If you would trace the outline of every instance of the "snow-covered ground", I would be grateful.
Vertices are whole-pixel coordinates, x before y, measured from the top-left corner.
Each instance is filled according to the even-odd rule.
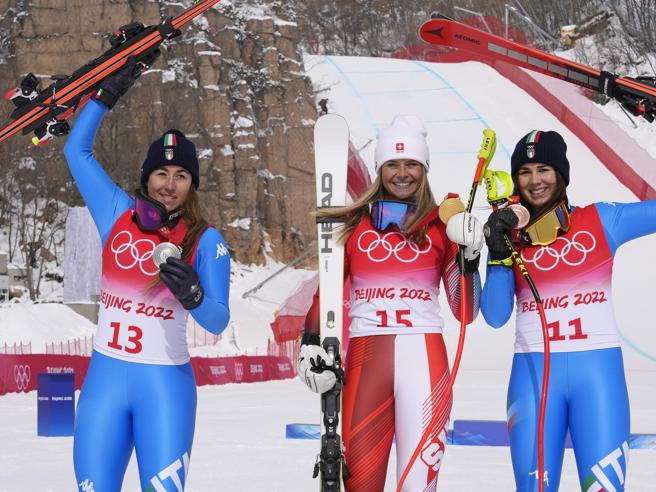
[[[489,67],[478,63],[438,64],[367,58],[307,57],[306,66],[320,97],[328,97],[330,110],[343,114],[350,124],[353,139],[367,162],[372,160],[375,133],[398,113],[415,113],[424,119],[430,136],[431,162],[430,180],[438,200],[449,191],[467,194],[484,127],[497,131],[498,147],[491,168],[509,170],[509,159],[516,140],[532,129],[555,129],[568,141],[572,180],[568,193],[575,205],[604,200],[633,201],[637,200],[565,126],[527,95]],[[317,490],[310,476],[318,442],[284,440],[285,423],[318,421],[318,400],[295,380],[199,388],[198,420],[187,491],[300,491]],[[621,247],[616,257],[614,281],[616,314],[622,331],[634,433],[656,433],[656,337],[651,306],[656,275],[656,262],[649,260],[656,248],[656,238],[643,238]],[[65,491],[74,488],[71,438],[36,438],[36,393],[0,397],[0,438],[3,462],[0,468],[0,491]],[[513,350],[513,322],[498,330],[490,329],[479,318],[469,329],[464,355],[456,386],[452,419],[505,419],[505,392]],[[311,271],[287,271],[245,300],[240,295],[281,266],[272,264],[265,268],[235,265],[230,302],[240,346],[249,351],[266,346],[274,311]],[[497,491],[514,489],[508,448],[449,446],[439,481],[440,491]],[[638,450],[632,452],[626,490],[635,491],[656,490],[656,450]],[[561,490],[579,490],[575,467],[570,450],[566,454]],[[68,322],[59,318],[37,336],[59,341]],[[445,309],[447,328],[445,334],[452,358],[459,327]],[[640,125],[638,129],[627,128],[637,141],[654,142],[656,127]],[[133,460],[123,490],[139,490]],[[14,317],[11,329],[28,333],[33,324]],[[487,214],[482,190],[477,199],[476,212],[483,219]],[[3,317],[0,321],[0,343],[9,336]],[[392,477],[386,490],[394,490]]]
[[[298,380],[272,382],[199,388],[196,432],[187,488],[187,492],[305,492],[318,489],[317,482],[311,478],[319,441],[285,440],[285,424],[293,422],[318,422],[318,398],[302,387]],[[0,402],[0,441],[2,445],[2,466],[0,470],[0,492],[63,492],[73,490],[75,482],[72,467],[72,438],[45,438],[36,436],[36,394],[7,394]],[[459,492],[494,492],[515,490],[508,447],[448,446],[438,484],[439,490]],[[456,385],[454,415],[458,418],[503,419],[506,372],[462,370]],[[633,450],[631,454],[626,491],[643,492],[656,490],[656,450]],[[561,491],[579,490],[572,450],[566,450]],[[135,459],[129,465],[123,489],[130,492],[139,490]],[[388,473],[387,492],[393,491],[395,461],[392,456]],[[649,403],[653,410],[656,399],[651,395]],[[645,418],[643,422],[647,428],[650,421]]]
[[[92,336],[95,330],[94,325],[87,319],[79,315],[63,304],[53,303],[36,304],[29,302],[15,303],[0,303],[0,345],[5,343],[10,344],[31,343],[31,353],[45,353],[45,346],[47,342],[56,342]]]

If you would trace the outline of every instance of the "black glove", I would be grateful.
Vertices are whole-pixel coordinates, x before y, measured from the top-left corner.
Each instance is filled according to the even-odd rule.
[[[112,109],[120,97],[124,95],[132,86],[141,74],[141,67],[137,66],[137,58],[131,55],[127,60],[124,66],[119,70],[105,79],[100,84],[99,89],[93,97],[104,104],[110,109]]]
[[[191,266],[179,259],[174,257],[168,257],[165,263],[161,263],[159,276],[161,280],[177,298],[185,309],[190,310],[199,306],[203,300],[204,292],[199,282],[198,276]]]
[[[301,339],[301,345],[320,345],[320,335],[315,333],[307,332],[303,332],[303,335]]]
[[[467,274],[477,272],[478,270],[480,259],[480,254],[471,260],[464,259],[464,272],[460,273]],[[456,256],[456,260],[455,260],[460,268],[460,256],[464,253],[460,247]]]
[[[504,235],[510,237],[510,233],[517,225],[519,220],[514,211],[508,208],[504,208],[492,212],[484,226],[484,230],[485,240],[488,247],[490,260],[496,262],[503,262],[511,257],[512,251],[504,239]]]

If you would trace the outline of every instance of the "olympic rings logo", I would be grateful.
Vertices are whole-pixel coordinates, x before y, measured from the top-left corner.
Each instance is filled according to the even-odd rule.
[[[409,263],[413,262],[422,254],[429,252],[432,247],[432,242],[429,236],[426,237],[428,243],[426,247],[422,249],[415,243],[409,240],[399,232],[390,232],[385,234],[381,237],[377,231],[371,230],[365,230],[359,237],[357,243],[358,248],[361,252],[366,253],[369,259],[373,262],[384,262],[393,255],[399,261],[405,263]],[[394,245],[388,239],[398,235],[401,241]],[[367,242],[364,238],[373,234],[373,239]]]
[[[124,270],[130,270],[138,264],[142,273],[149,276],[157,275],[159,270],[152,261],[153,253],[156,245],[152,240],[146,239],[140,239],[133,242],[132,234],[128,231],[120,231],[113,239],[110,248],[114,254],[115,264],[120,268]],[[123,234],[127,236],[124,242],[117,241]],[[150,264],[154,270],[150,271],[145,268]]]
[[[542,271],[549,271],[558,266],[561,260],[568,266],[578,266],[584,263],[587,258],[588,254],[594,250],[596,246],[596,239],[589,231],[579,231],[572,236],[571,240],[561,236],[557,238],[555,242],[550,245],[534,249],[532,255],[529,259],[524,252],[527,250],[522,250],[521,257],[525,263],[534,264],[536,268]],[[560,249],[551,245],[556,246],[560,243],[564,245]]]
[[[17,386],[18,391],[27,391],[31,377],[31,370],[29,365],[15,365],[13,370],[14,374],[14,378]]]

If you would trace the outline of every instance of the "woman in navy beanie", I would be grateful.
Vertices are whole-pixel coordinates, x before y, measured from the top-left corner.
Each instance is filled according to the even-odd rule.
[[[102,82],[100,90],[81,113],[64,148],[69,168],[96,224],[102,241],[102,288],[93,353],[77,406],[74,440],[74,462],[78,491],[119,491],[130,456],[135,448],[142,490],[184,490],[193,440],[196,410],[196,386],[186,340],[186,322],[189,314],[208,331],[219,335],[229,321],[228,293],[230,261],[227,247],[220,233],[202,217],[197,190],[199,186],[199,166],[195,145],[178,130],[170,129],[151,144],[141,170],[140,185],[131,197],[113,182],[92,153],[94,138],[104,115],[130,87],[139,75],[133,58],[122,71]]]
[[[628,204],[603,202],[581,207],[571,205],[566,192],[570,179],[570,164],[566,154],[567,147],[561,135],[553,131],[532,131],[519,140],[511,157],[511,171],[516,193],[531,215],[528,224],[517,231],[518,218],[509,208],[492,212],[485,226],[489,257],[486,282],[482,294],[481,309],[486,321],[497,329],[510,319],[516,296],[515,349],[507,397],[507,414],[512,462],[518,491],[537,491],[539,480],[544,481],[544,491],[558,491],[567,431],[571,437],[582,490],[624,490],[629,450],[630,415],[618,326],[613,312],[611,283],[614,255],[619,247],[630,240],[656,232],[656,200]],[[550,352],[550,371],[544,433],[545,476],[538,477],[536,441],[544,358],[542,327],[531,291],[523,276],[513,264],[503,235],[511,236],[539,292],[546,312]]]

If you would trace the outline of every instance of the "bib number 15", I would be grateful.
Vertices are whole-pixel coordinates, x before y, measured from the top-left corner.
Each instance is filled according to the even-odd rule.
[[[126,344],[122,346],[119,342],[119,338],[121,331],[121,326],[119,322],[111,322],[110,325],[113,329],[113,333],[112,340],[107,343],[108,347],[117,350],[126,352],[130,354],[137,354],[141,352],[143,348],[141,341],[140,341],[143,335],[142,329],[134,325],[129,325],[126,329],[128,335]]]
[[[411,311],[412,310],[407,309],[403,310],[398,310],[394,311],[396,320],[395,326],[402,325],[408,327],[412,327],[413,325],[411,321],[406,317],[410,317]],[[389,321],[388,312],[384,310],[380,310],[375,313],[380,318],[380,323],[376,327],[389,327]]]

